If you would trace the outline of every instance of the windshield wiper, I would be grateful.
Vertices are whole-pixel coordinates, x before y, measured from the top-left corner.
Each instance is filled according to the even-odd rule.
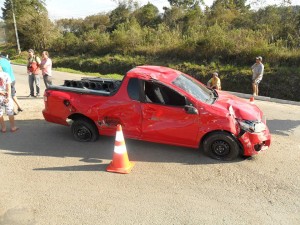
[[[211,94],[213,94],[213,98],[212,96],[213,100],[212,105],[219,97],[219,96],[216,90],[214,89],[210,89],[212,90]]]

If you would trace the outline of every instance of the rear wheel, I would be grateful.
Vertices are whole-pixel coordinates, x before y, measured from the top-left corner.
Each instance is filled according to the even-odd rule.
[[[204,152],[209,156],[215,159],[222,160],[232,160],[238,157],[240,153],[240,149],[238,144],[236,140],[229,134],[225,132],[216,132],[210,135],[204,140],[203,145]]]
[[[84,118],[79,118],[81,119],[77,119],[72,123],[71,128],[72,133],[75,140],[82,142],[92,142],[97,140],[99,136],[98,130],[96,126],[93,122],[89,120]]]

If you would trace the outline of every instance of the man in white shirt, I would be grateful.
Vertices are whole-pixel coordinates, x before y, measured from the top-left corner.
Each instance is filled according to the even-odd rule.
[[[49,85],[52,85],[52,61],[49,57],[49,53],[47,51],[43,51],[42,55],[42,59],[40,67],[41,68],[44,82],[46,88],[48,88]]]
[[[260,56],[256,57],[256,62],[251,68],[253,73],[252,80],[253,96],[258,96],[258,86],[261,81],[263,77],[264,69],[264,65],[262,63],[262,58],[263,57]]]

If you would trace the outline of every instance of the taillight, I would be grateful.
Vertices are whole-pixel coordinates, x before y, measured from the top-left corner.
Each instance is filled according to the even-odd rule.
[[[48,98],[49,95],[50,97],[50,92],[46,91],[45,90],[44,97],[44,102],[47,102]]]

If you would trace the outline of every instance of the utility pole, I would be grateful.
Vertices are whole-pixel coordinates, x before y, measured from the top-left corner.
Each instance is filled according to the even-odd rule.
[[[13,2],[14,1],[10,0],[11,2],[12,12],[14,25],[16,38],[17,43],[18,53],[20,56],[21,51],[20,47],[18,34],[16,21],[15,16]]]

